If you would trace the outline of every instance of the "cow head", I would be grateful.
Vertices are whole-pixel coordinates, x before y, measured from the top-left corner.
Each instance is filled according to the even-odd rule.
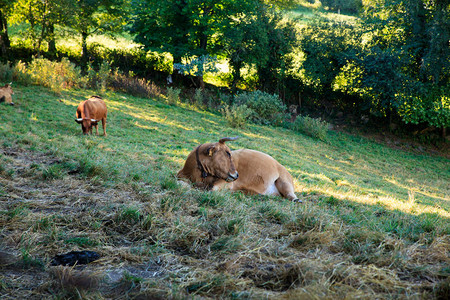
[[[82,125],[82,128],[83,134],[88,134],[90,131],[91,133],[92,126],[94,126],[98,124],[98,120],[92,119],[88,119],[78,118],[74,120],[77,122],[77,123]]]
[[[202,172],[203,171],[207,173],[207,175],[211,175],[218,178],[223,179],[229,182],[236,180],[238,177],[238,172],[237,172],[231,156],[231,152],[229,148],[225,143],[227,141],[231,141],[237,139],[237,137],[232,138],[224,138],[220,139],[218,143],[211,143],[202,145],[197,149],[198,153],[198,164],[200,169],[203,168]]]

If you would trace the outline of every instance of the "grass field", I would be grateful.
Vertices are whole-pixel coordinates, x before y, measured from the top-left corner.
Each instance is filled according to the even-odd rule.
[[[450,159],[421,152],[393,149],[362,137],[329,131],[327,142],[323,142],[286,129],[252,125],[244,129],[230,129],[222,116],[185,105],[170,106],[162,99],[143,99],[112,92],[103,93],[108,107],[107,136],[82,136],[80,127],[74,120],[77,103],[98,92],[85,90],[69,90],[57,95],[45,88],[15,86],[15,106],[0,105],[0,297],[4,299],[25,298],[105,298],[174,299],[195,298],[270,299],[427,298],[444,299],[449,296],[450,198]],[[294,177],[296,192],[304,204],[296,204],[280,198],[225,192],[211,192],[189,189],[177,183],[175,176],[190,151],[200,143],[213,142],[224,136],[240,136],[239,140],[228,143],[231,149],[248,148],[264,151],[286,166]],[[72,267],[50,266],[51,257],[73,250],[92,250],[101,254],[101,258],[93,263]]]

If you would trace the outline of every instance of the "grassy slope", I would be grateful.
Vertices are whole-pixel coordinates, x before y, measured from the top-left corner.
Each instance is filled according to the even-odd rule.
[[[221,116],[187,107],[168,106],[161,100],[141,99],[109,92],[104,95],[109,110],[107,132],[109,137],[83,136],[79,125],[73,121],[77,103],[95,92],[77,90],[67,91],[58,96],[42,87],[15,87],[15,107],[2,105],[0,129],[1,142],[0,167],[0,221],[1,227],[0,266],[10,262],[0,277],[0,296],[46,297],[50,295],[114,297],[120,294],[178,298],[188,294],[215,297],[319,297],[341,298],[365,295],[381,297],[438,296],[448,294],[448,265],[450,200],[449,191],[450,172],[448,159],[395,150],[359,137],[332,132],[326,143],[280,128],[253,126],[240,130],[229,128]],[[243,147],[261,150],[270,154],[286,166],[295,178],[296,191],[305,204],[299,205],[275,198],[226,193],[212,193],[187,189],[176,183],[175,175],[189,152],[200,143],[216,141],[223,136],[238,136],[242,138],[228,144],[233,150]],[[49,266],[50,258],[58,253],[82,249],[95,250],[102,254],[102,260],[85,268],[61,269]],[[93,278],[89,286],[74,279],[80,277]],[[97,291],[89,291],[91,285],[97,286]]]

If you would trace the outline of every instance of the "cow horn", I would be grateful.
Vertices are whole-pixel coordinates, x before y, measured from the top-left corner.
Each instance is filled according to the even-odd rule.
[[[76,121],[80,122],[84,119],[81,118],[77,118]]]
[[[91,122],[99,122],[97,120],[93,119],[91,119]]]
[[[227,141],[233,141],[239,138],[238,136],[234,137],[226,137],[219,140],[219,143],[225,143]]]

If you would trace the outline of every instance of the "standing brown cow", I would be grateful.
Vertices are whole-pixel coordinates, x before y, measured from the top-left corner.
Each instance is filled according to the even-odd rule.
[[[0,87],[0,103],[3,102],[10,103],[8,104],[14,105],[14,103],[12,101],[12,96],[14,93],[11,86],[11,83],[9,84],[4,85],[6,86]]]
[[[98,123],[101,119],[104,133],[104,136],[106,136],[106,127],[107,109],[105,103],[101,97],[97,96],[92,96],[88,99],[80,103],[77,109],[76,116],[76,122],[82,125],[82,130],[84,134],[92,133],[92,126],[96,126],[96,133],[98,136]]]

